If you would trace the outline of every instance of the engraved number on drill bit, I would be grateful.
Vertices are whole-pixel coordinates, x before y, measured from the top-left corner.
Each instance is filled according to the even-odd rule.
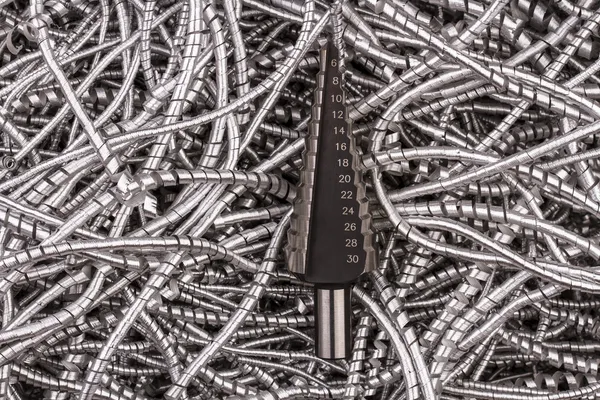
[[[356,230],[357,224],[355,223],[344,223],[344,230],[352,232]]]
[[[353,199],[353,192],[349,190],[345,191],[341,191],[341,199],[349,200]]]
[[[336,124],[341,123],[337,126],[333,126],[333,132],[336,136],[336,142],[335,146],[337,151],[347,151],[349,147],[346,128],[345,111],[343,104],[344,98],[343,94],[334,93],[329,96],[332,105],[336,108],[341,105],[343,110],[335,109],[330,112]],[[337,166],[342,173],[338,173],[338,184],[343,185],[343,190],[340,190],[340,199],[345,200],[353,200],[355,197],[355,193],[349,186],[353,187],[353,183],[351,163],[349,158],[337,158]],[[355,238],[344,238],[344,246],[349,249],[356,249],[359,245],[359,241]],[[344,232],[350,233],[357,231],[357,223],[343,222]],[[347,254],[347,263],[354,264],[359,262],[359,256],[354,254]],[[342,215],[349,216],[354,215],[354,207],[344,207],[342,209]],[[340,78],[334,75],[330,81],[334,85],[340,85],[341,90]],[[331,66],[337,66],[337,59],[331,59]]]
[[[340,174],[338,178],[339,178],[339,183],[349,183],[352,181],[351,176],[350,174]]]

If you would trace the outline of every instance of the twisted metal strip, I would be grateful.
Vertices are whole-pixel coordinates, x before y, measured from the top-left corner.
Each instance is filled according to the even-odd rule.
[[[228,398],[502,399],[597,398],[600,343],[598,259],[600,255],[599,73],[599,7],[592,1],[339,0],[334,2],[285,0],[191,0],[0,1],[0,376],[0,397],[12,399],[187,399]],[[349,108],[382,257],[380,268],[357,284],[353,309],[355,349],[349,362],[319,360],[314,356],[312,287],[285,270],[282,253],[287,217],[296,192],[319,62],[312,43],[329,34],[340,51]]]

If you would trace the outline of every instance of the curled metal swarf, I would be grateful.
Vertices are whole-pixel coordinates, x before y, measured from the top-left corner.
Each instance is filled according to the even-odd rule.
[[[436,399],[594,399],[600,392],[600,260],[600,7],[593,0],[334,0],[184,0],[0,0],[0,399],[152,400],[157,399]],[[320,68],[319,46],[328,37],[339,52],[346,106],[357,155],[353,166],[364,182],[362,201],[380,258],[352,289],[352,352],[348,360],[325,360],[315,356],[313,287],[291,272],[284,255],[290,229],[296,226],[292,208],[302,176],[304,146],[312,125]]]

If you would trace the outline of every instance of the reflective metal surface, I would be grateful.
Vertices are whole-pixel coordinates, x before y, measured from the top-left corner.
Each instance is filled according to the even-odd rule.
[[[600,337],[600,223],[600,114],[599,7],[596,1],[463,0],[222,0],[0,0],[0,400],[294,399],[458,400],[595,399],[599,394]],[[338,53],[335,73],[345,98],[328,103],[342,108],[347,143],[354,146],[348,177],[362,208],[360,235],[374,237],[349,279],[332,263],[306,262],[303,254],[289,272],[285,248],[306,239],[293,209],[311,167],[301,154],[315,133],[322,62],[321,46],[329,40]],[[329,218],[332,230],[319,228],[321,249],[331,247],[333,257],[350,255],[339,250],[339,218]],[[324,285],[338,279],[353,281],[350,301],[342,285]],[[317,283],[299,277],[323,271],[331,275]],[[349,359],[336,358],[350,348]]]
[[[343,359],[347,358],[351,351],[352,344],[351,327],[351,301],[350,299],[351,291],[349,287],[337,289],[315,289],[315,328],[316,332],[315,343],[315,350],[318,357],[326,359]]]

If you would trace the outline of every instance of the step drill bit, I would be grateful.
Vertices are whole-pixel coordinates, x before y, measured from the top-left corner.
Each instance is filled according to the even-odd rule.
[[[315,292],[315,346],[317,356],[326,359],[343,359],[349,357],[351,349],[351,286],[362,273],[374,269],[377,265],[377,256],[368,205],[355,141],[347,114],[343,84],[343,75],[339,69],[339,51],[329,39],[320,49],[320,65],[312,110],[312,120],[308,128],[299,185],[288,235],[287,253],[289,269],[301,279],[314,284]]]

